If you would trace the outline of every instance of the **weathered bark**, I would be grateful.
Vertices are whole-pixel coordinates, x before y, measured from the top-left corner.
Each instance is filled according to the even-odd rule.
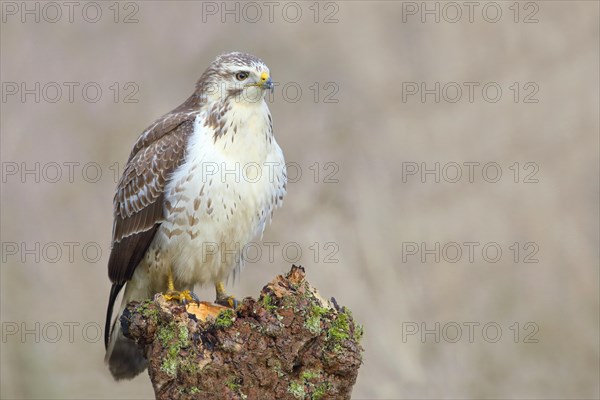
[[[185,306],[165,300],[162,295],[157,295],[153,301],[129,304],[121,320],[125,334],[141,346],[149,361],[149,374],[158,399],[339,399],[349,399],[362,359],[362,348],[359,343],[363,329],[355,323],[349,310],[339,307],[333,298],[329,301],[323,299],[305,279],[304,268],[294,266],[287,275],[277,277],[263,288],[258,300],[246,297],[236,311],[207,303]]]

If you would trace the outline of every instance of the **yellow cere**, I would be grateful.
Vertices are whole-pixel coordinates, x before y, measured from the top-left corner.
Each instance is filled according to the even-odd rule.
[[[263,72],[261,75],[261,80],[264,81],[265,81],[269,78],[269,74],[267,72]]]

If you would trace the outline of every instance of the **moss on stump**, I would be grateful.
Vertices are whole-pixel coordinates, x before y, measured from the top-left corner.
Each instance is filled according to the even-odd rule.
[[[237,310],[227,309],[207,303],[186,306],[166,301],[160,293],[151,301],[130,303],[121,320],[125,335],[139,343],[149,361],[149,373],[157,399],[349,399],[362,361],[362,349],[360,342],[363,328],[355,323],[349,310],[339,307],[334,299],[324,300],[306,280],[303,267],[294,266],[286,276],[278,276],[263,288],[258,299],[245,298]]]

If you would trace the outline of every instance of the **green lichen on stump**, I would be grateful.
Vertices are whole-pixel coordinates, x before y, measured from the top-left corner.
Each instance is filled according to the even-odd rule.
[[[158,294],[152,302],[128,304],[127,317],[122,321],[126,335],[141,346],[149,361],[149,373],[157,399],[349,399],[362,361],[362,349],[360,342],[364,329],[355,322],[349,310],[339,307],[336,302],[323,299],[305,279],[304,268],[294,266],[286,276],[278,276],[263,288],[258,299],[245,298],[237,310],[222,310],[215,318],[201,322],[182,305],[165,301],[164,297]]]

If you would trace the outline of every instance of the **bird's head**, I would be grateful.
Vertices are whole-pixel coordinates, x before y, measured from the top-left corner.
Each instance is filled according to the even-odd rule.
[[[231,100],[244,103],[257,104],[262,102],[268,90],[274,89],[269,69],[263,61],[252,55],[239,52],[233,52],[218,56],[206,70],[198,82],[197,91],[209,102],[221,102]]]

